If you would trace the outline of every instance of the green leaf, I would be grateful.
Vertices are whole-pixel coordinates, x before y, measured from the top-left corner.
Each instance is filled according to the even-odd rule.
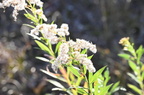
[[[41,71],[46,74],[52,77],[61,81],[66,82],[66,80],[64,78],[58,77],[50,72],[45,70],[40,69],[40,71]]]
[[[74,66],[68,66],[68,68],[71,72],[71,74],[72,72],[75,76],[80,77],[80,73],[79,73],[78,69],[74,68]]]
[[[35,39],[39,40],[41,39],[37,36],[33,34],[29,33],[27,33],[27,34]]]
[[[32,15],[29,13],[25,14],[24,15],[24,16],[36,23],[37,22],[38,22],[36,18]]]
[[[106,67],[105,65],[104,67],[103,67],[96,72],[90,80],[90,83],[93,83],[102,73]]]
[[[34,28],[36,27],[28,24],[23,24],[23,25],[33,28]]]
[[[87,82],[91,80],[93,77],[93,73],[92,72],[88,72],[88,78]],[[92,84],[92,83],[91,82],[91,84]],[[90,84],[89,83],[89,85],[90,85]]]
[[[104,86],[105,84],[105,87],[110,79],[109,72],[108,67],[104,73],[105,80],[104,81]]]
[[[77,92],[80,94],[88,94],[84,89],[83,87],[79,87],[78,89],[77,87]]]
[[[87,51],[87,49],[83,49],[81,52],[81,54],[85,54]]]
[[[46,59],[48,58],[40,57],[35,57],[38,59],[46,62],[50,62],[50,60]]]
[[[131,56],[128,54],[124,54],[126,53],[123,54],[119,54],[117,55],[127,60],[129,60]]]
[[[94,95],[98,95],[99,91],[98,86],[99,86],[98,81],[95,81],[94,86]]]
[[[137,66],[134,62],[129,60],[129,62],[128,60],[129,65],[134,72],[137,72]]]
[[[87,72],[86,66],[84,64],[83,66],[83,73],[86,74]]]
[[[57,53],[61,44],[62,44],[62,42],[58,42],[55,49],[55,53]]]
[[[35,41],[40,48],[44,51],[45,51],[51,55],[53,55],[53,54],[49,49],[49,48],[39,41],[37,40],[35,40]]]
[[[65,87],[59,82],[54,80],[48,79],[47,80],[47,81],[59,88],[65,89]]]
[[[68,93],[68,95],[73,95],[72,92],[66,89],[58,88],[52,88],[52,91],[63,91]],[[49,95],[49,94],[48,93],[48,95]]]
[[[92,56],[89,56],[86,58],[90,59],[95,55],[90,55]]]
[[[134,85],[130,84],[128,84],[128,87],[132,89],[134,91],[141,95],[142,95],[142,94],[141,90]]]
[[[103,88],[101,88],[99,95],[104,95],[108,93],[108,91],[113,84],[111,84]]]
[[[52,88],[52,91],[64,91],[64,89],[60,88]]]
[[[136,76],[134,74],[128,73],[127,73],[130,77],[138,83],[140,83]]]
[[[142,74],[143,82],[144,80],[144,72],[143,70]]]
[[[120,87],[118,87],[120,83],[121,82],[116,82],[112,87],[110,91],[112,93],[116,92],[118,90],[120,89],[116,89]]]
[[[140,61],[140,60],[144,52],[144,50],[142,46],[142,45],[136,50],[137,56],[137,62],[139,65]]]
[[[52,21],[51,24],[54,24],[55,22],[56,21]]]

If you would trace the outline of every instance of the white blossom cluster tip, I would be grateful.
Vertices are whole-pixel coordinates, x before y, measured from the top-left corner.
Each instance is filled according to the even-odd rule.
[[[47,19],[45,15],[44,14],[42,9],[38,9],[34,12],[39,15],[41,19],[44,19],[42,20],[47,21]]]
[[[97,52],[96,45],[93,44],[83,39],[76,39],[76,42],[72,41],[73,40],[68,41],[68,43],[70,46],[70,47],[74,48],[74,50],[88,49],[92,52],[95,53]]]
[[[33,29],[32,29],[30,34],[35,35],[39,35],[39,32],[41,32],[44,37],[44,38],[49,39],[50,43],[53,44],[57,44],[60,38],[60,37],[64,37],[69,35],[69,30],[68,32],[69,28],[67,24],[62,24],[60,28],[59,27],[58,29],[56,24],[40,24],[42,25],[38,25]]]
[[[93,65],[92,61],[91,60],[87,58],[87,54],[81,54],[80,52],[76,51],[72,53],[74,56],[75,60],[82,64],[86,66],[87,69],[91,72],[95,72],[96,70]]]
[[[91,72],[95,72],[96,70],[93,65],[92,61],[91,60],[87,58],[87,54],[83,54],[79,53],[81,52],[81,49],[88,49],[92,51],[94,53],[96,53],[97,49],[96,51],[96,45],[93,44],[88,42],[89,41],[86,41],[82,39],[77,39],[76,42],[72,40],[69,41],[65,43],[62,43],[59,49],[59,53],[58,57],[57,57],[52,65],[53,70],[56,71],[57,71],[57,68],[62,64],[66,64],[70,62],[71,60],[72,59],[79,62],[81,64],[85,65],[87,69]]]
[[[40,0],[28,0],[26,1],[32,4],[34,4],[40,7],[43,7],[43,2]]]
[[[59,49],[59,53],[60,52],[58,56],[55,60],[53,64],[52,65],[53,70],[54,70],[56,73],[58,68],[61,64],[65,64],[68,63],[69,59],[70,58],[68,54],[69,50],[69,47],[67,43],[62,43]]]
[[[26,8],[27,4],[26,2],[28,2],[32,4],[36,4],[37,6],[42,7],[43,6],[43,2],[42,2],[39,0],[3,0],[1,4],[0,2],[0,8],[3,8],[12,6],[14,9],[12,15],[15,21],[16,21],[17,17],[19,11],[24,10]]]

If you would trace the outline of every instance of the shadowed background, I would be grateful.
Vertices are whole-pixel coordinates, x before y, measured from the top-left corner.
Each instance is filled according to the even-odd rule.
[[[137,48],[140,44],[144,45],[144,1],[142,0],[44,0],[44,12],[48,19],[48,23],[55,21],[56,24],[60,25],[63,23],[68,23],[70,28],[71,38],[73,39],[80,38],[85,39],[92,42],[97,45],[98,52],[95,55],[92,60],[97,70],[98,69],[106,64],[109,68],[111,76],[111,82],[115,82],[120,80],[122,86],[127,88],[126,85],[127,82],[133,82],[126,74],[126,72],[130,72],[129,68],[126,61],[118,57],[117,54],[121,52],[122,47],[118,43],[121,38],[129,36],[131,41],[135,42]],[[0,9],[0,95],[44,95],[47,93],[52,93],[51,91],[52,85],[44,81],[44,78],[49,77],[38,70],[41,69],[45,69],[48,64],[34,58],[37,56],[43,56],[44,52],[41,51],[34,48],[36,45],[32,39],[26,33],[30,31],[30,29],[22,24],[26,23],[30,23],[23,15],[24,12],[21,11],[18,16],[18,20],[14,23],[12,16],[12,8],[6,8],[4,13],[4,9]],[[124,95],[124,92],[120,91],[114,94],[117,95]]]

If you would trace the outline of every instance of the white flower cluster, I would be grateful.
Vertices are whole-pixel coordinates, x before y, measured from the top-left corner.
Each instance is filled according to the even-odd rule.
[[[81,54],[80,52],[76,51],[71,54],[73,54],[76,61],[80,61],[78,62],[86,66],[87,69],[91,72],[95,72],[96,70],[93,65],[92,61],[91,60],[87,58],[87,54]]]
[[[54,70],[56,73],[58,68],[61,64],[65,64],[68,63],[69,59],[70,58],[68,54],[69,50],[69,47],[67,43],[63,43],[63,45],[62,43],[59,49],[59,53],[58,57],[57,57],[52,65],[53,70]]]
[[[0,2],[0,8],[10,7],[10,6],[14,7],[13,13],[12,16],[13,16],[15,21],[16,21],[17,17],[19,11],[24,10],[27,5],[26,1],[27,2],[28,2],[32,4],[36,4],[37,6],[42,7],[43,6],[43,2],[42,2],[39,0],[3,0],[1,4]]]
[[[26,1],[32,4],[34,4],[40,7],[43,7],[43,2],[40,0],[28,0]]]
[[[76,42],[75,42],[71,40],[65,43],[62,43],[59,49],[59,53],[58,57],[57,57],[52,65],[53,70],[56,71],[57,71],[57,69],[61,64],[65,64],[71,61],[72,57],[70,56],[72,55],[74,60],[79,62],[81,64],[85,65],[87,69],[91,72],[95,72],[96,71],[91,60],[87,58],[87,54],[83,54],[79,53],[81,52],[81,49],[88,49],[94,53],[96,53],[97,49],[96,51],[96,45],[93,44],[88,42],[89,41],[86,41],[82,39],[77,39]],[[70,50],[71,48],[72,50],[72,51]]]
[[[59,40],[59,37],[64,37],[69,35],[69,30],[68,32],[69,28],[67,24],[62,24],[60,28],[59,27],[58,29],[56,24],[49,24],[51,25],[47,24],[40,24],[42,25],[37,25],[36,28],[32,29],[30,34],[35,35],[39,35],[39,32],[41,32],[44,37],[44,38],[49,39],[50,43],[53,44],[57,44]]]
[[[45,15],[44,14],[42,9],[38,9],[34,12],[39,15],[41,19],[44,19],[42,20],[47,21],[47,19]]]
[[[96,45],[93,44],[83,39],[76,39],[76,42],[72,41],[73,40],[68,41],[69,46],[73,48],[75,48],[73,49],[77,51],[78,50],[85,49],[89,49],[91,52],[96,53],[97,52]]]

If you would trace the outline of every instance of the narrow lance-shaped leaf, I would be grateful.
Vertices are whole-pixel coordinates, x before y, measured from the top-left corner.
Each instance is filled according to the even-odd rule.
[[[128,87],[132,89],[134,91],[141,95],[142,95],[142,94],[141,90],[134,85],[130,84],[128,84]]]
[[[117,89],[120,87],[118,87],[120,83],[120,82],[116,82],[112,87],[110,91],[112,93],[120,89]]]
[[[66,88],[59,82],[54,80],[48,79],[46,80],[57,87],[64,89]]]
[[[87,51],[87,49],[85,49],[81,51],[81,54],[85,54]]]
[[[101,93],[100,91],[99,95],[104,95],[108,93],[108,91],[113,84],[111,84],[103,88],[101,88]]]
[[[42,57],[35,57],[38,59],[46,62],[50,62],[50,60],[46,58]]]
[[[35,40],[35,41],[40,48],[45,51],[51,55],[53,55],[53,54],[49,49],[49,48],[39,41],[37,40]]]
[[[88,94],[84,89],[83,87],[79,88],[76,88],[78,93],[81,94]]]
[[[138,83],[140,83],[136,76],[134,74],[128,73],[127,73],[130,77]]]
[[[119,54],[117,55],[127,60],[129,60],[131,56],[128,54],[122,53],[124,54]]]
[[[137,72],[137,66],[134,62],[129,60],[129,62],[128,60],[129,65],[134,72]]]
[[[75,76],[80,77],[80,73],[79,73],[78,69],[77,69],[72,66],[68,66],[68,68],[71,72],[71,74],[72,72]]]
[[[59,48],[62,43],[63,42],[58,42],[57,46],[56,44],[55,53],[57,53],[59,49]]]
[[[64,78],[60,77],[59,77],[48,71],[40,69],[40,71],[41,71],[46,74],[52,77],[61,81],[66,82],[66,80]]]
[[[28,13],[29,14],[24,14],[24,16],[36,23],[38,22],[36,18],[32,15]]]
[[[105,65],[104,67],[98,70],[93,76],[90,80],[90,83],[92,83],[97,79],[99,75],[101,75],[104,70],[106,67]]]
[[[86,58],[90,59],[95,55],[90,55],[92,56],[89,56]]]
[[[35,28],[35,26],[27,24],[23,24],[23,25],[33,28]]]
[[[140,60],[144,52],[144,50],[142,46],[142,45],[136,50],[137,56],[137,62],[139,65],[140,61]]]
[[[110,79],[108,68],[107,69],[104,73],[105,81],[104,82],[105,87]]]

